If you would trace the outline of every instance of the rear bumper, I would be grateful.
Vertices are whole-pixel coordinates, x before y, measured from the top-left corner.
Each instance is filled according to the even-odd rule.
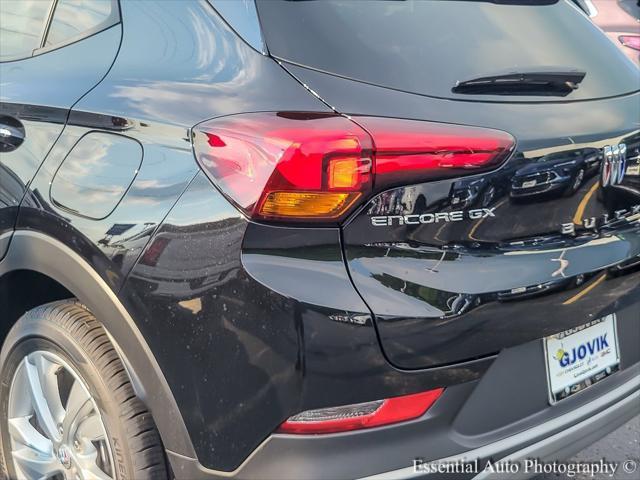
[[[516,452],[499,460],[517,462],[523,466],[526,459],[536,458],[543,462],[549,463],[555,460],[567,459],[619,427],[640,413],[640,393],[636,390],[615,404],[587,419],[567,429]],[[525,471],[511,478],[524,479],[537,475],[536,471],[530,472]],[[477,476],[477,480],[483,479],[499,478],[495,475],[483,473]]]
[[[455,431],[449,424],[451,417],[443,411],[454,412],[454,418],[462,405],[455,405],[457,399],[467,396],[478,385],[470,384],[451,388],[449,397],[444,396],[440,402],[420,420],[399,426],[347,434],[312,436],[272,435],[234,472],[216,472],[205,469],[194,460],[168,453],[177,479],[209,479],[226,478],[259,480],[264,479],[344,479],[365,478],[369,480],[423,478],[442,478],[443,474],[428,474],[413,467],[415,459],[427,463],[452,464],[477,460],[479,465],[487,464],[485,460],[522,462],[522,472],[516,476],[510,473],[508,478],[529,478],[536,475],[535,471],[524,471],[524,459],[537,458],[541,462],[566,459],[625,423],[640,412],[640,363],[611,378],[609,385],[595,385],[588,400],[575,407],[582,398],[572,398],[549,409],[555,414],[515,434],[449,455],[442,455],[442,444],[449,448],[455,443],[459,448],[481,442],[480,436],[470,437]],[[476,479],[506,478],[482,472],[474,472],[450,477]]]
[[[535,459],[541,464],[564,460],[572,456],[622,425],[640,413],[640,378],[636,375],[630,381],[583,407],[513,436],[478,449],[469,451],[461,455],[430,461],[437,464],[468,462],[479,460],[480,469],[489,459],[494,463],[509,463],[518,465],[518,473],[498,473],[484,470],[469,476],[475,480],[504,479],[528,479],[544,472],[534,470],[534,466],[525,464],[526,459]],[[406,479],[419,477],[424,478],[424,472],[413,466],[368,477],[367,480],[383,480]],[[436,474],[427,474],[428,479]]]
[[[357,478],[405,468],[416,458],[436,459],[463,454],[521,433],[584,406],[629,381],[628,370],[640,362],[640,328],[639,317],[640,269],[614,273],[609,280],[595,276],[576,289],[518,301],[487,301],[460,318],[431,317],[423,322],[411,315],[375,324],[371,312],[355,289],[347,272],[340,230],[329,228],[298,228],[257,224],[241,219],[230,204],[223,222],[216,206],[227,204],[202,173],[189,187],[155,237],[171,241],[153,269],[141,264],[135,266],[121,292],[122,302],[138,324],[166,377],[193,445],[194,454],[168,446],[176,478]],[[583,393],[549,407],[541,338],[606,315],[616,311],[623,370]],[[272,434],[287,417],[306,410],[370,401],[445,387],[445,394],[423,418],[408,423],[354,433],[303,437]],[[589,262],[616,264],[617,257],[627,258],[638,246],[631,234],[587,252],[572,250],[565,255],[571,263],[566,276],[580,274],[571,267],[592,270]],[[495,282],[512,283],[505,275],[483,274],[494,264],[485,257],[467,255],[439,265],[440,276],[435,280],[422,269],[415,274],[432,281],[445,280],[444,269],[463,268],[464,275],[454,275],[458,285],[481,272],[485,290],[500,291]],[[379,332],[395,330],[404,354],[417,368],[395,368],[381,350]],[[558,268],[551,260],[560,254],[554,251],[521,255],[511,272],[527,274],[527,266]],[[414,258],[404,263],[407,269],[420,269],[423,262]],[[198,228],[184,227],[200,208]],[[403,307],[409,302],[402,300],[384,304]],[[418,292],[431,299],[431,289]],[[155,417],[163,417],[163,410],[154,409]],[[386,287],[385,293],[403,292]],[[515,259],[505,253],[506,262]],[[513,451],[528,445],[515,445]]]

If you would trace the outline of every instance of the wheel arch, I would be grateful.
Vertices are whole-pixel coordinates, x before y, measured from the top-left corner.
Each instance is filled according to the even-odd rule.
[[[50,279],[53,285],[58,284],[62,289],[45,302],[66,298],[65,292],[81,301],[98,318],[112,341],[126,368],[137,395],[151,411],[166,449],[182,456],[196,458],[194,449],[173,394],[152,352],[135,323],[114,292],[83,258],[61,242],[39,232],[17,230],[14,235],[7,255],[0,263],[0,282],[17,272],[26,271]],[[1,345],[8,331],[4,333],[0,338]]]

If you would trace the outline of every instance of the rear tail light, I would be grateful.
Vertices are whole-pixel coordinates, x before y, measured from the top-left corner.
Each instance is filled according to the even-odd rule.
[[[624,46],[640,51],[640,36],[636,35],[621,35],[623,36],[619,36],[619,40]]]
[[[262,220],[336,223],[343,219],[358,205],[373,193],[394,186],[457,176],[493,169],[505,160],[515,143],[510,135],[500,131],[428,122],[356,116],[353,121],[337,114],[289,113],[251,113],[218,118],[199,125],[194,129],[194,146],[198,162],[222,192],[250,217]]]
[[[373,137],[375,144],[375,186],[385,188],[413,183],[456,177],[487,171],[496,168],[509,156],[515,143],[513,137],[505,132],[481,128],[419,121],[370,117],[355,118]]]
[[[414,419],[424,415],[427,411],[443,393],[444,389],[436,389],[421,393],[364,403],[330,408],[306,411],[291,417],[280,426],[276,433],[303,434],[320,434],[344,432],[375,427],[397,423]]]
[[[200,125],[195,134],[195,148],[199,162],[222,191],[252,218],[283,220],[333,221],[343,216],[352,205],[372,189],[372,145],[370,137],[357,125],[343,117],[332,114],[256,113],[224,117]]]

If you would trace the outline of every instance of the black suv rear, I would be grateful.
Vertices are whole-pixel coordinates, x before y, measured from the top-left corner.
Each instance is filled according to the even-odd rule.
[[[483,468],[487,460],[516,462],[523,478],[539,473],[527,458],[542,463],[570,456],[640,412],[640,78],[638,70],[570,0],[252,1],[191,1],[41,0],[0,3],[0,466],[10,478],[337,478],[492,477]]]

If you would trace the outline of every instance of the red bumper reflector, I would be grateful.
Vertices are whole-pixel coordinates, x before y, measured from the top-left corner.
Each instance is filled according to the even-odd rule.
[[[427,411],[443,393],[444,389],[440,388],[420,393],[358,404],[306,411],[291,417],[280,426],[275,433],[300,434],[323,434],[344,432],[375,427],[397,423],[414,419],[424,415]]]

